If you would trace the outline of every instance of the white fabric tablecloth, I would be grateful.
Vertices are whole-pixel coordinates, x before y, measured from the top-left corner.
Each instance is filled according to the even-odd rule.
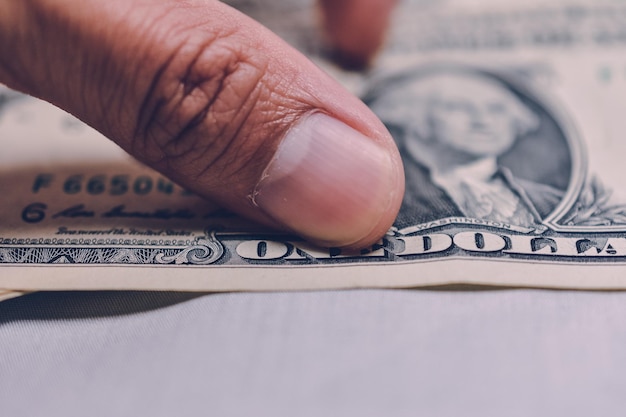
[[[355,290],[334,292],[206,294],[128,292],[74,293],[39,293],[0,303],[0,415],[8,416],[263,416],[623,416],[626,408],[626,293],[520,290],[455,291],[393,290]]]

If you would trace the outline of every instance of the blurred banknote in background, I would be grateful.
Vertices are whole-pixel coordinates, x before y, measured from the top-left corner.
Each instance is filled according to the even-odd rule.
[[[626,3],[615,1],[401,1],[394,16],[388,40],[372,68],[365,72],[345,72],[325,58],[329,53],[309,1],[272,1],[232,2],[292,43],[363,99],[387,125],[401,150],[407,182],[405,198],[395,225],[380,243],[357,254],[310,246],[294,236],[276,233],[244,220],[192,194],[135,161],[90,128],[49,104],[0,88],[0,195],[0,288],[25,291],[64,289],[135,289],[207,291],[312,289],[366,287],[412,287],[457,284],[575,288],[626,288],[626,165],[626,119],[622,114],[626,104]],[[0,299],[10,294],[0,289]]]

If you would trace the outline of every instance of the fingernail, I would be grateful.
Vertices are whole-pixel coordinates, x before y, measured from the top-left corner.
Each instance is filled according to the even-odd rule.
[[[341,247],[358,245],[380,237],[372,234],[383,234],[391,224],[399,206],[398,190],[403,191],[401,172],[390,151],[349,126],[323,113],[314,113],[307,116],[288,131],[256,187],[253,196],[254,203],[269,216],[294,232],[320,245]]]

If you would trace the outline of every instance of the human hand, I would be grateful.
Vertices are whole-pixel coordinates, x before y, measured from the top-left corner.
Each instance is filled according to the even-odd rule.
[[[368,108],[312,63],[258,23],[222,3],[208,0],[84,0],[0,0],[0,82],[58,105],[103,133],[132,155],[192,191],[210,199],[239,214],[277,228],[286,229],[320,245],[359,248],[373,243],[384,234],[395,218],[403,196],[404,182],[401,160],[390,134]],[[367,0],[378,8],[367,8],[364,1],[327,1],[322,2],[327,18],[328,29],[338,48],[355,60],[367,60],[380,43],[392,0]],[[360,30],[372,14],[372,32]],[[362,42],[354,41],[359,30],[367,34]]]

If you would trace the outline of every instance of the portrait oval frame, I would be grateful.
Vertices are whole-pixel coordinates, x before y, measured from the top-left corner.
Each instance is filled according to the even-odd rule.
[[[559,225],[558,221],[564,217],[576,202],[587,178],[588,159],[585,146],[580,135],[579,130],[563,105],[536,86],[511,69],[490,67],[454,62],[439,62],[410,67],[398,72],[375,77],[369,88],[362,97],[364,102],[369,105],[374,102],[387,88],[396,88],[403,83],[411,82],[417,78],[431,76],[437,73],[465,74],[483,77],[494,80],[519,98],[522,102],[535,110],[539,109],[543,116],[547,117],[556,128],[566,148],[569,161],[569,165],[567,185],[563,188],[563,196],[558,203],[542,221],[545,228],[535,232],[544,232],[547,228],[556,231],[576,231],[577,227]]]

